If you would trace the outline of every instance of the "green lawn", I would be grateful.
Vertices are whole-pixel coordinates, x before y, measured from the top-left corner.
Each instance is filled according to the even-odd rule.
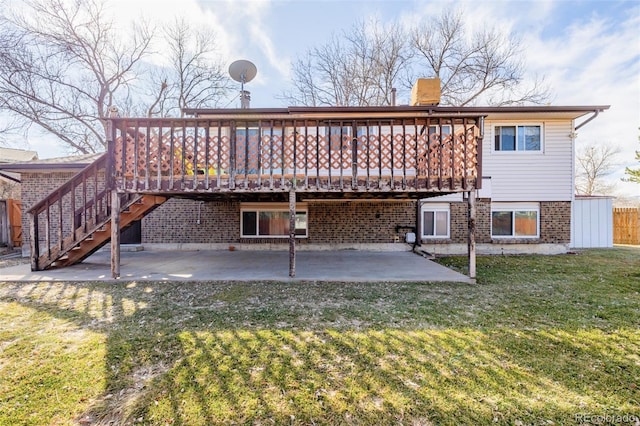
[[[478,257],[478,285],[443,283],[168,283],[0,283],[0,425],[132,424],[210,425],[245,424],[445,425],[472,424],[539,425],[580,423],[579,415],[640,416],[640,248],[584,251],[576,255]],[[465,258],[442,258],[441,263],[464,271]]]

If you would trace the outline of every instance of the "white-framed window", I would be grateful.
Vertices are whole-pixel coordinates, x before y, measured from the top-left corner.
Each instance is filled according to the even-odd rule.
[[[449,238],[450,234],[450,207],[448,203],[439,204],[429,203],[423,203],[421,210],[421,220],[422,218],[421,228],[422,238]]]
[[[493,203],[491,210],[491,234],[493,238],[539,238],[539,203]]]
[[[436,135],[440,136],[451,135],[451,125],[447,124],[443,124],[445,125],[430,125],[428,129],[428,133],[431,139],[432,135]]]
[[[512,151],[525,152],[538,152],[542,151],[543,137],[542,124],[534,124],[518,125],[506,124],[504,125],[495,125],[493,129],[494,131],[494,150],[508,152]]]
[[[289,217],[289,208],[287,203],[243,203],[241,206],[240,218],[241,224],[241,238],[285,238],[289,237],[290,222]],[[306,204],[296,204],[295,232],[297,238],[308,238],[307,215],[307,208]]]

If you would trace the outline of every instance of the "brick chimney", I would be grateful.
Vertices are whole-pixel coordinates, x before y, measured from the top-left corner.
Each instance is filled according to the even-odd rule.
[[[411,93],[411,100],[410,105],[415,106],[430,105],[437,106],[440,102],[441,90],[439,78],[419,78],[413,86]]]

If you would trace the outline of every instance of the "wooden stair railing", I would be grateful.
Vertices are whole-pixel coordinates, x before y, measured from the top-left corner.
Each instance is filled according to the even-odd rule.
[[[82,261],[110,241],[111,193],[106,183],[107,154],[105,153],[29,210],[31,254],[31,270],[36,271],[57,267],[69,266]],[[125,229],[135,221],[140,219],[164,202],[167,198],[138,194],[122,194],[120,200],[121,208],[120,229]]]

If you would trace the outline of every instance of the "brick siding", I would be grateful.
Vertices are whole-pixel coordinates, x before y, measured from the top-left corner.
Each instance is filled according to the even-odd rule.
[[[540,242],[543,243],[569,244],[571,236],[571,202],[540,202]]]
[[[301,244],[380,243],[393,243],[397,236],[402,242],[409,227],[415,226],[416,201],[336,201],[307,201],[308,215],[308,238],[299,240]],[[171,199],[144,218],[142,226],[142,243],[281,243],[286,244],[286,240],[274,238],[240,238],[240,201],[201,201],[185,199]],[[570,240],[571,202],[540,202],[540,239],[491,240],[490,222],[491,200],[478,198],[477,203],[476,243],[520,243],[533,244],[538,243],[567,244]],[[55,173],[22,173],[22,193],[23,211],[27,210],[73,176],[74,173],[59,172]],[[467,243],[467,202],[452,202],[450,206],[451,230],[449,239],[423,239],[424,242],[440,244]],[[24,247],[28,248],[30,239],[28,215],[22,217]],[[70,226],[71,215],[63,213],[64,226]],[[66,201],[63,205],[65,212],[71,209]],[[55,210],[50,220],[58,221]],[[44,240],[44,224],[41,224],[41,234]],[[51,235],[52,242],[58,235]],[[92,187],[87,190],[92,195]],[[396,230],[396,226],[404,227]]]
[[[21,173],[21,194],[23,214],[22,217],[23,241],[23,253],[25,253],[25,248],[29,248],[31,239],[29,221],[29,216],[26,212],[60,186],[72,178],[77,173],[73,172],[52,172],[48,173]],[[71,204],[70,196],[63,198],[62,209],[62,222],[65,232],[70,232],[72,225]],[[40,248],[44,250],[44,243],[46,240],[46,225],[42,219],[39,223]],[[58,210],[55,206],[51,210],[50,219],[51,223],[59,224],[60,218]],[[52,244],[58,241],[58,237],[57,228],[52,228],[50,236],[50,240]],[[94,186],[93,182],[87,182],[87,197],[92,198],[94,191]],[[77,194],[75,202],[77,208],[82,205],[81,195]]]
[[[222,201],[208,202],[185,199],[170,199],[143,219],[142,228],[142,243],[217,243],[238,242],[240,234],[240,203],[236,201]],[[198,209],[200,220],[198,224]]]
[[[416,201],[395,202],[379,201],[337,201],[335,202],[310,202],[308,206],[309,210],[309,243],[393,243],[396,236],[402,241],[408,229],[403,228],[396,232],[396,226],[415,226],[415,217]]]

